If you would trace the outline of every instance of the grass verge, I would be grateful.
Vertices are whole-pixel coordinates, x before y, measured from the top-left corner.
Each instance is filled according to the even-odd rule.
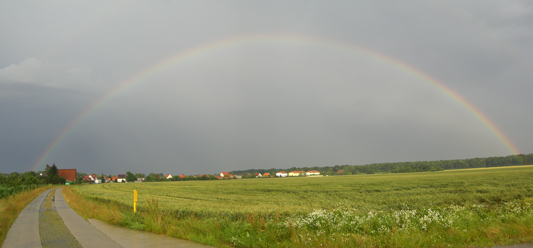
[[[93,219],[97,219],[111,224],[120,225],[124,226],[126,219],[123,213],[126,211],[126,206],[121,205],[117,203],[110,201],[99,201],[89,198],[84,197],[77,193],[72,190],[73,185],[69,187],[64,187],[62,191],[65,200],[72,209],[85,219],[89,218]]]
[[[0,244],[3,244],[5,238],[9,229],[16,219],[21,211],[25,208],[24,207],[43,192],[52,187],[41,187],[28,192],[24,192],[20,193],[13,197],[4,198],[0,200]]]
[[[157,200],[152,200],[147,202],[147,207],[137,213],[133,213],[131,206],[127,206],[120,203],[104,199],[84,195],[78,192],[71,187],[65,187],[62,191],[65,199],[71,208],[84,218],[91,218],[132,229],[167,235],[175,238],[184,239],[203,244],[221,247],[232,247],[230,239],[225,236],[225,232],[220,230],[234,230],[235,221],[227,219],[208,219],[199,220],[193,215],[187,218],[176,218],[175,214],[166,210],[160,208]],[[241,221],[243,225],[246,221]]]

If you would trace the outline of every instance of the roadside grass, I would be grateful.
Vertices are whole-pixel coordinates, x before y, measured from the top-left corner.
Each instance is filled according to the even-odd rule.
[[[99,198],[87,196],[73,189],[76,186],[64,187],[62,192],[66,201],[72,209],[85,219],[90,218],[97,219],[109,223],[137,230],[141,230],[154,233],[163,234],[172,237],[194,241],[205,244],[221,247],[232,247],[221,241],[220,232],[219,228],[221,224],[210,222],[197,221],[193,214],[187,219],[177,219],[172,214],[160,209],[157,200],[147,202],[146,206],[143,210],[133,213],[132,207],[121,203]]]
[[[16,219],[21,211],[34,199],[46,190],[54,186],[48,186],[46,187],[42,187],[25,192],[18,193],[17,195],[6,198],[0,200],[0,244],[3,243],[9,229]]]
[[[103,200],[96,200],[89,198],[82,197],[80,194],[75,193],[72,189],[75,186],[67,186],[62,189],[62,193],[65,200],[72,209],[76,211],[79,215],[86,219],[89,218],[96,219],[104,221],[108,223],[119,225],[124,225],[127,215],[126,217],[123,213],[130,209],[130,207],[116,202]]]
[[[78,198],[71,200],[86,208],[87,216],[128,227],[221,247],[434,247],[492,246],[533,241],[533,166],[400,174],[363,175],[315,178],[286,178],[259,180],[232,180],[185,182],[89,185],[69,187],[67,192]],[[133,188],[139,192],[138,212],[134,215],[132,210]]]

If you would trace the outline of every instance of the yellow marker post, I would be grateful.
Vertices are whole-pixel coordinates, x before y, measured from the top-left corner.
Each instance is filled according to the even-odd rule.
[[[134,213],[136,213],[136,208],[137,196],[137,192],[138,191],[134,190],[134,201],[133,205],[134,209]]]

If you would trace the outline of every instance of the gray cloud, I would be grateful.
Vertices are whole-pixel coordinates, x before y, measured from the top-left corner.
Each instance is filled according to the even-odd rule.
[[[52,2],[27,4],[14,2],[0,2],[0,102],[3,172],[26,171],[68,124],[112,89],[143,70],[171,56],[215,41],[246,34],[295,34],[335,41],[330,43],[310,42],[249,42],[213,50],[169,66],[120,91],[95,109],[68,132],[44,162],[92,173],[157,172],[176,174],[215,173],[221,171],[252,168],[279,168],[398,161],[432,160],[508,155],[512,152],[487,126],[463,105],[419,75],[371,54],[383,54],[423,72],[462,96],[482,112],[512,140],[523,153],[531,153],[528,108],[532,103],[527,94],[531,89],[531,5],[526,1],[442,2],[361,3],[348,1],[272,3],[210,2],[110,2],[62,3]],[[369,49],[369,53],[337,46],[336,41]]]

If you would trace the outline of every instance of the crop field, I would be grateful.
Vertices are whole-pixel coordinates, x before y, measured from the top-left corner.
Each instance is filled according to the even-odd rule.
[[[157,229],[168,235],[220,246],[228,245],[242,247],[294,246],[309,247],[324,245],[332,247],[357,246],[397,247],[406,246],[434,246],[490,245],[523,242],[531,242],[533,234],[533,165],[434,172],[295,178],[275,178],[232,180],[163,182],[155,183],[121,183],[77,186],[72,189],[85,198],[105,202],[117,203],[127,208],[133,205],[133,190],[138,190],[138,210],[152,217],[155,211],[162,213],[159,217],[169,218],[165,227],[154,227],[153,222],[139,217],[131,217],[126,225],[150,231]],[[194,234],[178,230],[184,226],[194,225],[198,232]],[[218,226],[213,230],[221,233],[201,238],[201,233],[214,231],[205,226]]]

